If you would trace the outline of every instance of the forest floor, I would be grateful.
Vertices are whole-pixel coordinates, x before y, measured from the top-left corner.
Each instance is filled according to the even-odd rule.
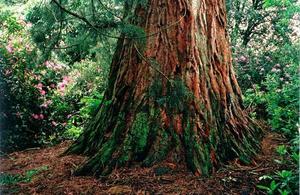
[[[69,140],[55,146],[47,148],[33,149],[12,153],[4,157],[0,157],[1,169],[1,174],[20,176],[20,181],[9,185],[0,185],[1,189],[0,194],[43,194],[47,195],[56,194],[65,194],[69,195],[82,194],[231,194],[263,194],[256,186],[260,182],[259,177],[270,174],[273,172],[282,168],[278,163],[273,161],[278,158],[275,150],[278,145],[282,144],[286,144],[286,140],[278,134],[268,132],[262,142],[262,149],[251,165],[243,165],[237,160],[232,161],[220,169],[208,178],[194,176],[183,168],[177,167],[172,164],[164,165],[168,167],[136,168],[126,168],[114,171],[109,177],[103,178],[73,176],[72,173],[86,158],[81,156],[70,155],[61,157],[60,155],[70,144]],[[168,170],[166,171],[157,171],[159,170]]]

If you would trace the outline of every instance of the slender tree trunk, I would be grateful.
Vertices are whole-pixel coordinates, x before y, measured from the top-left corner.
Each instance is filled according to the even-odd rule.
[[[208,175],[222,162],[238,157],[244,161],[249,161],[259,147],[258,140],[259,129],[243,110],[241,94],[231,62],[231,52],[229,46],[226,29],[225,0],[148,0],[148,7],[138,6],[135,11],[138,26],[144,29],[147,35],[145,47],[135,40],[124,37],[119,40],[115,54],[112,61],[108,87],[105,94],[105,99],[96,115],[76,142],[68,149],[66,153],[84,154],[92,157],[75,173],[82,175],[100,175],[110,173],[114,168],[138,163],[143,166],[150,166],[161,162],[186,163],[187,167],[196,175]]]

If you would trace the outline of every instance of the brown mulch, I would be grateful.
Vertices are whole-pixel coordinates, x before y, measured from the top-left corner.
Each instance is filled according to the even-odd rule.
[[[59,156],[71,143],[67,141],[53,147],[41,149],[34,149],[12,153],[5,157],[0,157],[1,169],[1,173],[14,174],[23,174],[28,170],[36,169],[47,166],[47,170],[42,170],[32,178],[31,182],[23,182],[8,186],[1,186],[0,194],[43,194],[47,195],[56,194],[65,194],[69,195],[82,194],[182,194],[241,194],[245,195],[250,194],[263,194],[256,186],[260,182],[258,178],[280,168],[278,164],[273,161],[278,158],[274,151],[277,146],[285,142],[284,138],[277,134],[272,133],[268,133],[262,141],[262,151],[256,158],[251,165],[243,165],[237,160],[231,162],[220,169],[208,178],[194,176],[183,168],[175,168],[171,165],[166,165],[172,170],[162,174],[156,174],[159,167],[145,168],[126,168],[114,171],[109,177],[105,178],[85,177],[73,176],[72,173],[80,164],[84,162],[85,157],[72,155],[63,157]]]

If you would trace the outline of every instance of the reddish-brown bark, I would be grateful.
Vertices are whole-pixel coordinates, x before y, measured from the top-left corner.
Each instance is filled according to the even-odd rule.
[[[226,29],[225,0],[206,0],[202,1],[178,0],[149,0],[147,8],[140,6],[135,10],[137,21],[132,21],[146,31],[146,46],[143,48],[136,39],[129,38],[125,36],[119,40],[117,49],[112,62],[109,78],[109,85],[105,95],[105,101],[109,101],[109,105],[104,103],[95,117],[86,130],[67,152],[72,153],[82,153],[94,156],[77,172],[81,174],[100,174],[110,171],[112,167],[124,165],[118,161],[126,154],[125,165],[135,162],[150,165],[165,160],[174,162],[176,158],[184,159],[190,169],[197,175],[208,174],[222,161],[235,157],[239,157],[243,160],[254,154],[258,146],[254,137],[258,131],[256,126],[242,109],[241,92],[237,82],[231,61],[231,56]],[[132,148],[127,148],[131,134],[136,134],[134,129],[139,113],[146,113],[148,129],[146,135],[146,146],[138,153],[134,152]],[[161,83],[160,98],[149,95],[151,88],[160,88],[153,83]],[[180,81],[191,96],[183,94],[183,100],[176,96],[178,88],[181,86]],[[170,107],[171,103],[165,102],[160,105],[158,100],[166,99],[171,94],[168,101],[172,101],[179,98],[178,108]],[[179,108],[182,103],[183,108]]]

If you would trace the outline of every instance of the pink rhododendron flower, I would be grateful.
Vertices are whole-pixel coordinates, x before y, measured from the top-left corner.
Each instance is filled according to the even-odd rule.
[[[58,124],[54,121],[51,122],[51,123],[53,126],[57,126]]]
[[[25,47],[26,51],[31,51],[30,45],[26,44]]]
[[[63,79],[63,83],[67,83],[66,84],[70,82],[70,78],[68,76],[64,76]]]
[[[65,67],[63,66],[65,65],[59,64],[57,64],[51,61],[45,61],[44,63],[47,68],[54,70],[59,70]]]
[[[43,108],[48,108],[48,104],[44,103],[39,106]]]
[[[57,87],[60,88],[64,88],[65,87],[65,83],[61,82],[59,83],[58,83]]]
[[[44,119],[44,115],[42,114],[40,114],[39,117],[39,119],[43,120]]]
[[[6,50],[10,53],[13,53],[14,51],[14,49],[12,43],[11,42],[6,46]]]
[[[32,23],[28,22],[27,24],[26,22],[26,27],[29,28],[33,27],[32,26]]]
[[[45,61],[44,63],[46,67],[50,67],[50,62],[49,61]]]
[[[41,107],[48,108],[49,105],[52,104],[52,100],[48,100],[42,104]]]
[[[69,76],[64,76],[62,82],[58,83],[57,86],[58,90],[61,95],[64,95],[64,92],[66,87],[69,83],[71,80]]]
[[[5,76],[6,76],[10,75],[12,72],[12,70],[9,69],[5,70],[5,74],[4,72]]]
[[[240,56],[238,60],[239,62],[246,63],[248,61],[247,57],[243,56]]]
[[[45,90],[41,90],[40,93],[41,95],[45,95],[46,93],[46,91]]]
[[[31,116],[35,119],[39,119],[39,115],[37,114],[32,114]]]
[[[38,83],[36,87],[38,89],[42,89],[43,85],[42,83]]]

